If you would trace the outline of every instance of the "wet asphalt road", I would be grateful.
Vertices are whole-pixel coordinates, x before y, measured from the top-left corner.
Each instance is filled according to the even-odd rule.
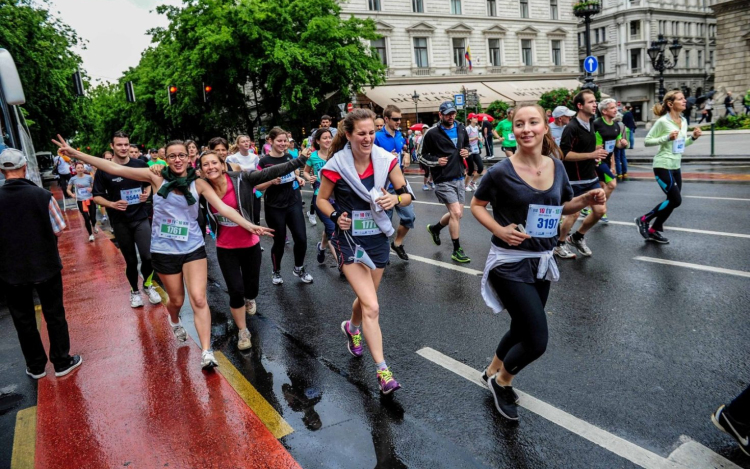
[[[291,245],[282,263],[283,286],[271,285],[270,241],[266,238],[257,315],[249,321],[254,347],[247,353],[238,352],[223,279],[216,263],[209,262],[209,303],[212,309],[214,348],[223,352],[295,430],[281,440],[303,467],[420,468],[426,467],[557,468],[629,468],[638,466],[523,408],[519,424],[509,424],[495,412],[489,392],[418,355],[415,351],[428,346],[479,371],[489,363],[498,341],[510,325],[508,316],[492,314],[480,298],[480,277],[413,260],[404,263],[393,255],[379,293],[386,360],[403,387],[393,398],[380,398],[371,357],[352,358],[338,327],[349,316],[353,293],[329,256],[324,266],[316,263],[313,249],[323,226],[308,227],[307,267],[315,282],[306,286],[293,276]],[[521,372],[514,383],[517,389],[665,458],[680,445],[683,434],[748,469],[750,462],[708,419],[712,411],[741,391],[750,381],[749,278],[637,261],[632,258],[642,256],[750,272],[750,239],[666,230],[671,245],[645,244],[633,225],[595,226],[587,237],[593,258],[560,262],[562,279],[554,285],[547,305],[550,340],[546,355]],[[668,226],[750,235],[750,186],[735,184],[686,184],[683,196],[746,198],[740,201],[686,198],[668,222]],[[33,387],[23,373],[23,363],[7,313],[0,311],[0,391],[13,385],[18,401],[0,400],[0,468],[9,458],[14,412],[36,402]],[[424,229],[445,211],[432,192],[418,191],[421,178],[409,177],[417,192],[417,226],[404,241],[408,253],[452,265],[447,229],[441,247],[434,246]],[[621,184],[610,202],[609,216],[612,221],[630,222],[662,200],[662,193],[654,182],[629,181]],[[481,271],[489,248],[489,235],[466,210],[462,226],[461,243],[473,261],[465,267]]]

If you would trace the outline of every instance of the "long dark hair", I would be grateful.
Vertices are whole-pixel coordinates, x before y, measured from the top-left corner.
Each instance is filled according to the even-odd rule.
[[[313,146],[315,150],[319,150],[321,149],[320,144],[320,140],[325,133],[328,133],[332,135],[332,132],[330,128],[326,127],[322,127],[315,131],[313,139]]]
[[[353,133],[354,129],[356,123],[363,120],[371,120],[374,122],[375,117],[376,117],[374,112],[365,108],[358,108],[347,114],[343,120],[339,122],[337,133],[333,140],[329,155],[334,155],[345,147],[348,142],[346,135],[346,133]]]
[[[518,115],[518,111],[524,108],[530,107],[536,109],[544,123],[547,130],[545,133],[542,148],[542,155],[548,155],[559,160],[563,158],[563,153],[559,146],[556,143],[550,132],[548,120],[544,109],[539,104],[523,104],[515,108],[514,117]]]

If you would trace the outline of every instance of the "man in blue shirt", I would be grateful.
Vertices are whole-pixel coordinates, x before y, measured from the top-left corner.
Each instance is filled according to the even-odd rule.
[[[388,105],[385,109],[383,115],[385,124],[381,130],[376,133],[374,143],[385,150],[390,152],[397,156],[401,169],[408,168],[410,164],[410,157],[409,153],[403,151],[406,141],[399,129],[402,117],[400,109],[393,105]],[[408,260],[408,257],[403,246],[403,241],[409,230],[414,227],[415,217],[414,209],[412,204],[403,207],[399,205],[394,207],[399,216],[400,222],[395,239],[391,244],[391,249],[403,260]],[[393,186],[389,185],[388,192],[395,194]],[[389,216],[392,218],[393,210],[389,210]]]

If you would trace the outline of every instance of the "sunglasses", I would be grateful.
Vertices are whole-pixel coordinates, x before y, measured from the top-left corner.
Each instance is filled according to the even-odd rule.
[[[395,118],[397,117],[393,117],[389,118],[389,120],[396,121],[396,122],[400,122],[402,119],[401,117]]]

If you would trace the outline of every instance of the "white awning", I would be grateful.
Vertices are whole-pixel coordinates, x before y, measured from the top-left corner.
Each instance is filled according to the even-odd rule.
[[[537,102],[543,93],[556,89],[563,88],[574,90],[580,87],[581,83],[576,80],[549,80],[527,81],[505,81],[485,82],[481,83],[498,94],[506,97],[505,101],[514,104],[533,102]]]

